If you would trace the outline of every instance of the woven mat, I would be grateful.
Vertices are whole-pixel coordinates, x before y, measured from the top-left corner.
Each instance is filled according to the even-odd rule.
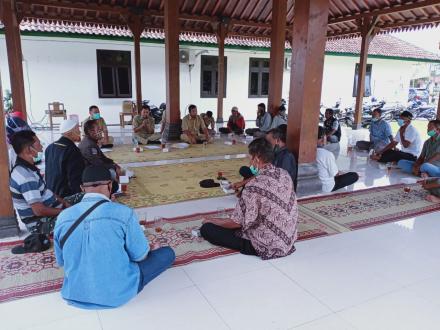
[[[402,185],[368,189],[350,193],[345,193],[299,200],[299,240],[315,238],[403,219],[440,210],[440,204],[436,204],[425,201],[426,193],[416,185],[411,186],[411,192],[405,193]],[[12,255],[10,249],[21,242],[0,243],[0,302],[11,300],[58,290],[61,286],[63,273],[56,265],[52,249],[42,253],[19,255]],[[198,214],[176,218],[165,219],[161,231],[156,233],[156,228],[151,223],[146,226],[145,231],[150,240],[165,245],[171,245],[176,252],[177,257],[175,265],[182,265],[197,261],[205,260],[235,253],[235,251],[214,246],[199,238],[192,237],[191,230],[199,228],[203,220],[210,217],[218,217],[217,211],[212,213]]]
[[[247,154],[248,150],[248,145],[240,142],[234,145],[225,145],[223,140],[214,140],[214,143],[209,144],[205,147],[202,145],[192,145],[185,149],[181,149],[171,148],[170,152],[165,153],[160,150],[150,150],[146,149],[140,153],[133,152],[133,145],[125,145],[115,146],[111,152],[105,154],[119,164],[124,164],[138,162],[143,162],[165,160],[182,159],[186,159],[203,157],[227,155]]]
[[[135,208],[159,205],[197,199],[225,196],[225,194],[220,187],[212,188],[201,188],[199,184],[201,180],[210,178],[216,180],[219,171],[223,171],[223,176],[232,182],[239,181],[240,177],[238,172],[240,167],[249,164],[247,157],[242,159],[220,160],[157,166],[133,168],[136,178],[131,179],[126,196],[119,197],[117,201],[123,203]]]

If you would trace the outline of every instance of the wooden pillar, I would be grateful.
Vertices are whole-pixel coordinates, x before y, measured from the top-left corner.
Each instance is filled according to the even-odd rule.
[[[0,190],[3,192],[0,196],[0,238],[16,236],[19,234],[19,229],[12,203],[12,199],[9,188],[9,162],[8,147],[6,142],[5,121],[3,102],[0,102],[0,113],[1,111],[0,120]],[[0,77],[0,99],[3,100],[2,86]]]
[[[357,129],[362,127],[363,99],[364,97],[365,81],[367,62],[368,56],[369,46],[375,35],[376,31],[375,27],[377,22],[377,17],[366,17],[358,23],[361,30],[361,45],[360,60],[358,70],[357,90],[355,108],[354,121],[353,125],[353,129]]]
[[[278,109],[281,103],[282,93],[284,64],[284,60],[286,33],[287,0],[273,0],[272,10],[271,33],[270,63],[269,70],[269,80],[268,103],[268,111],[273,115],[278,113]]]
[[[297,194],[302,195],[321,191],[321,182],[319,181],[316,163],[317,137],[324,61],[324,57],[329,8],[329,0],[304,0],[295,2],[295,19],[293,23],[292,40],[292,61],[289,100],[289,110],[287,136],[287,143],[289,150],[293,152],[297,158],[299,164],[298,169],[298,179]]]
[[[166,122],[163,137],[166,140],[180,139],[181,122],[180,115],[180,85],[179,42],[179,32],[180,28],[179,19],[179,1],[164,1],[164,12],[165,44],[165,59],[166,81]]]
[[[13,106],[14,110],[22,112],[26,119],[27,116],[26,111],[26,104],[24,84],[23,74],[22,55],[20,32],[19,26],[20,20],[17,16],[16,9],[16,5],[14,0],[1,1],[2,9],[2,19],[5,29],[5,35],[10,78],[11,90],[13,101]]]
[[[129,27],[132,32],[133,36],[134,44],[135,69],[136,91],[136,99],[137,111],[140,112],[142,105],[142,86],[141,67],[141,63],[140,42],[141,36],[144,29],[144,25],[139,15],[134,16],[129,24]]]
[[[226,34],[227,29],[224,23],[220,22],[218,25],[217,37],[218,43],[218,84],[217,107],[217,123],[223,123],[223,101],[225,93],[224,86],[225,77],[224,54],[224,45]]]

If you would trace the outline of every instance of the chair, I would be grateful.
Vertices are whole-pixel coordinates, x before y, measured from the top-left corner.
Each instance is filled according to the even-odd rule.
[[[67,118],[67,112],[64,106],[64,103],[57,102],[53,102],[48,104],[48,109],[44,112],[49,115],[50,128],[53,129],[53,118],[56,117],[63,117],[65,121]]]
[[[124,100],[122,104],[122,112],[119,113],[120,121],[120,126],[124,128],[126,124],[128,125],[132,124],[133,119],[136,114],[136,106],[134,102],[130,100]],[[129,116],[129,121],[125,121],[125,116]]]

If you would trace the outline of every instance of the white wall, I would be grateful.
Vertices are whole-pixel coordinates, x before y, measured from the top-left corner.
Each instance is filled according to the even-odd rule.
[[[369,58],[367,63],[372,65],[371,88],[373,96],[379,99],[383,99],[388,102],[399,102],[406,103],[407,99],[410,80],[413,74],[415,62],[389,59]],[[359,58],[344,56],[326,56],[325,59],[323,85],[321,101],[325,106],[333,106],[340,97],[343,106],[351,106],[356,101],[352,96],[355,66],[359,62]],[[430,64],[424,63],[420,63],[421,66],[427,66]],[[365,97],[365,102],[369,99]]]
[[[132,42],[85,39],[22,36],[22,46],[24,58],[24,74],[27,105],[31,120],[40,121],[49,102],[56,101],[64,102],[69,114],[78,114],[82,120],[87,116],[89,104],[97,104],[101,109],[103,115],[110,124],[118,124],[123,99],[99,99],[97,78],[96,49],[127,50],[132,51],[132,98],[135,99],[134,57]],[[256,115],[256,104],[268,101],[264,98],[248,98],[249,57],[269,58],[269,51],[254,51],[235,49],[226,49],[225,54],[228,58],[226,97],[224,101],[224,119],[228,118],[232,106],[238,106],[245,118],[252,121]],[[411,73],[415,62],[381,59],[370,59],[369,63],[373,64],[372,77],[372,85],[373,95],[388,100],[406,100]],[[354,68],[358,58],[342,56],[326,56],[325,60],[322,102],[327,105],[333,105],[340,97],[345,105],[353,104],[352,91]],[[158,105],[166,100],[165,86],[164,53],[164,44],[141,43],[142,67],[142,91],[144,99],[150,99],[152,103]],[[194,65],[190,71],[187,64],[180,64],[180,98],[182,117],[186,112],[187,105],[193,103],[197,105],[200,112],[210,110],[216,112],[217,98],[200,98],[200,55],[194,61]],[[10,85],[4,36],[0,36],[0,69],[2,74],[3,90],[10,89]],[[212,47],[192,47],[184,45],[180,47],[189,49],[193,55],[202,50],[207,50],[206,55],[217,55],[217,49]],[[290,71],[285,71],[282,98],[289,99]]]

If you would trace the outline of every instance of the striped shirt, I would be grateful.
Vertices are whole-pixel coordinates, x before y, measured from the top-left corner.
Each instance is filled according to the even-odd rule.
[[[18,157],[10,176],[10,189],[12,196],[14,206],[22,220],[26,218],[34,217],[35,215],[32,210],[31,205],[35,203],[42,203],[48,207],[55,207],[59,204],[51,190],[47,189],[46,185],[40,173],[38,168]]]

